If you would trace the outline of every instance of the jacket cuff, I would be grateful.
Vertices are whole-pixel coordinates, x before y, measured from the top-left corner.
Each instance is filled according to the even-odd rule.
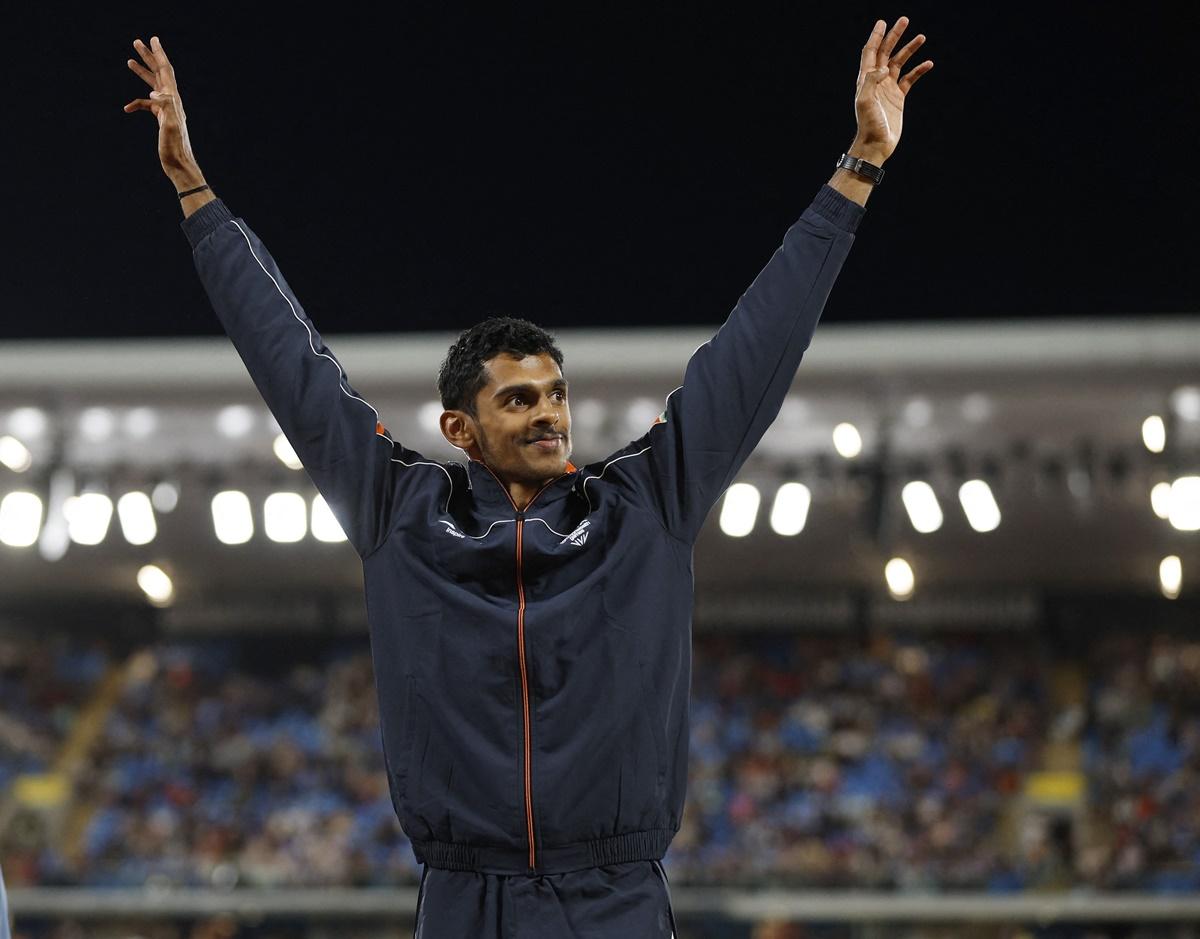
[[[181,225],[193,251],[206,236],[226,222],[233,220],[233,215],[221,199],[218,198],[206,204],[182,221]]]
[[[855,232],[865,213],[865,208],[844,196],[827,184],[822,186],[812,204],[812,209],[832,224],[850,233]]]

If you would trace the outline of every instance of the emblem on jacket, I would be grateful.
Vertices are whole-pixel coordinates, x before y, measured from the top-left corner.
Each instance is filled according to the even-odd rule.
[[[440,520],[442,524],[446,526],[446,533],[458,538],[466,538],[465,534],[460,531],[451,522],[444,520]]]
[[[589,533],[590,521],[584,520],[575,530],[560,541],[560,545],[569,542],[577,547],[585,544]]]

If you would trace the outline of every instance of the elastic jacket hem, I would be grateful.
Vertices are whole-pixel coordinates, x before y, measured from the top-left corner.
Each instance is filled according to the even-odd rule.
[[[537,852],[537,868],[530,868],[528,863],[529,853],[525,847],[477,846],[436,841],[413,841],[412,846],[418,862],[439,869],[506,875],[558,874],[576,870],[644,860],[661,860],[676,832],[669,829],[650,829],[557,847],[541,847]]]

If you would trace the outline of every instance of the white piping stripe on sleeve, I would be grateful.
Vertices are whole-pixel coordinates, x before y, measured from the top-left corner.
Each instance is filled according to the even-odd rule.
[[[378,432],[378,427],[381,422],[377,411],[370,403],[348,391],[342,383],[343,368],[331,354],[318,352],[315,347],[311,328],[298,314],[290,299],[280,287],[277,281],[265,267],[255,251],[246,231],[238,221],[233,220],[242,235],[252,256],[288,305],[295,318],[305,329],[308,334],[310,348],[314,355],[328,359],[339,371],[338,387],[346,396],[359,401],[369,408],[376,418],[376,436],[382,437],[394,446],[394,442],[384,435]],[[423,461],[406,462],[392,457],[392,461],[407,467],[415,465],[427,465],[436,467],[444,472],[450,482],[450,493],[447,499],[447,509],[453,493],[453,481],[448,471],[438,463]]]
[[[637,452],[638,453],[627,454],[609,461],[602,469],[600,473],[589,477],[585,478],[582,485],[582,493],[587,501],[589,514],[593,508],[587,493],[587,485],[591,480],[601,478],[610,466],[619,461],[644,454],[652,448],[648,446]]]
[[[592,505],[586,491],[587,483],[594,479],[602,477],[609,467],[614,463],[632,457],[638,456],[648,451],[652,447],[648,446],[637,453],[629,454],[616,458],[605,465],[599,474],[585,478],[582,485],[581,490],[587,502],[589,514],[592,510]],[[670,398],[678,391],[682,389],[684,385],[680,385],[671,391],[664,400],[664,413],[669,404]],[[701,343],[702,347],[706,343]]]

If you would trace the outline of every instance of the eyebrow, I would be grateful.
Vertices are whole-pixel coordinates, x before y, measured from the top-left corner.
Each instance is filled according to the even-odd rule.
[[[537,386],[533,383],[525,382],[506,386],[498,390],[493,396],[494,399],[502,398],[519,391],[537,391]],[[568,382],[563,378],[558,378],[551,383],[550,390],[567,390],[568,386]]]

